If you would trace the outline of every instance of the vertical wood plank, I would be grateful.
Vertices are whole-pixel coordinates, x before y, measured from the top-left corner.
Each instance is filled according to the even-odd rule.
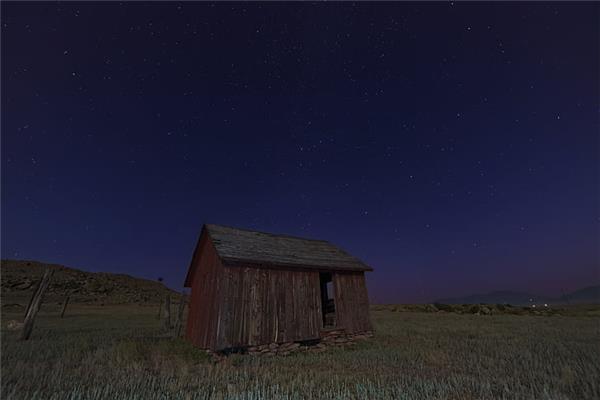
[[[365,282],[364,273],[338,273],[334,274],[335,299],[336,305],[336,315],[338,326],[344,328],[349,333],[364,331],[372,329],[369,313],[368,295]]]

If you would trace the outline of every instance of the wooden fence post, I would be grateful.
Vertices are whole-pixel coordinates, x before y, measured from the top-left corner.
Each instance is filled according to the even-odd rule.
[[[39,280],[36,285],[27,307],[25,311],[24,318],[28,314],[34,299],[36,294],[39,290],[42,280]]]
[[[32,331],[35,318],[40,308],[43,298],[45,292],[49,285],[50,279],[54,272],[54,270],[47,268],[39,285],[30,302],[30,305],[26,313],[20,339],[23,340],[28,340],[30,336]]]
[[[60,318],[63,318],[69,301],[70,296],[68,295],[67,295],[64,301],[63,307],[61,313]]]
[[[178,309],[177,318],[176,320],[174,336],[177,338],[181,336],[181,330],[183,322],[183,318],[186,301],[186,297],[185,293],[182,293],[180,297],[180,301]]]
[[[164,326],[165,330],[169,331],[171,329],[170,312],[170,296],[167,294],[165,298],[164,305]]]

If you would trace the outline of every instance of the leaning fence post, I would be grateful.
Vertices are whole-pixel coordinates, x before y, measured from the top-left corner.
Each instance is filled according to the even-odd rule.
[[[171,329],[170,316],[170,296],[167,294],[165,298],[164,305],[164,327],[167,331]]]
[[[67,306],[68,305],[70,296],[68,295],[67,295],[64,301],[63,307],[61,313],[60,318],[63,318],[66,310]]]
[[[28,314],[36,294],[39,290],[42,280],[39,280],[36,284],[34,290],[27,307],[25,311],[24,318]]]
[[[161,317],[162,309],[163,306],[162,299],[160,299],[160,303],[159,303],[157,319],[160,321]],[[163,278],[158,276],[157,281],[161,283],[163,282]]]
[[[186,302],[186,297],[185,293],[182,293],[180,297],[180,301],[178,309],[177,317],[175,327],[174,336],[176,337],[180,337],[182,325],[184,310]]]
[[[30,336],[32,331],[35,318],[40,308],[43,298],[45,292],[49,285],[50,279],[54,272],[55,271],[48,268],[45,272],[41,281],[39,285],[34,293],[27,311],[25,317],[20,339],[23,340],[28,340]]]
[[[157,318],[159,320],[161,319],[163,304],[162,299],[161,299],[159,304]]]

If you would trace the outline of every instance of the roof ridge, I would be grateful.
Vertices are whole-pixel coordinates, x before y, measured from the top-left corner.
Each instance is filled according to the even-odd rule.
[[[320,242],[327,243],[333,245],[332,243],[327,240],[319,239],[315,239],[286,234],[281,234],[262,231],[255,230],[251,229],[234,227],[232,226],[219,224],[205,223],[204,225],[208,228],[211,226],[229,229],[246,232],[257,233],[273,237],[279,237],[295,239],[307,241]]]

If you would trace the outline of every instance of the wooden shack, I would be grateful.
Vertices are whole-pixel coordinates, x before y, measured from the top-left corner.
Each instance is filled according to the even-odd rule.
[[[369,304],[364,272],[373,269],[329,242],[207,224],[203,227],[188,270],[184,286],[192,289],[185,337],[198,347],[215,351],[276,343],[308,341],[321,338],[331,329],[342,330],[349,334],[367,332],[372,330],[369,314]]]

